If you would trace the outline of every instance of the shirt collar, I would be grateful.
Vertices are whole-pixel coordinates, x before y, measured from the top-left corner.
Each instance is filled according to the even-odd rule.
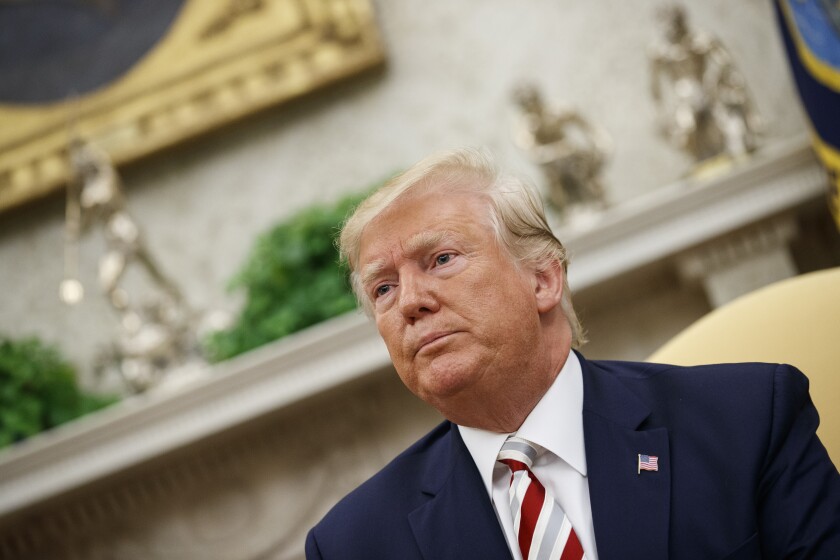
[[[545,448],[570,465],[583,476],[587,476],[587,471],[583,433],[582,409],[583,403],[583,388],[581,366],[578,358],[574,352],[570,352],[565,364],[550,387],[525,420],[516,434]],[[510,434],[499,433],[458,425],[459,431],[466,446],[473,458],[488,492],[492,497],[493,473],[497,457],[502,445]]]

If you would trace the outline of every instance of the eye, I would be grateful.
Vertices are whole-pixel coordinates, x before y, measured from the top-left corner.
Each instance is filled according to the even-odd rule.
[[[386,284],[382,284],[384,285],[377,286],[374,291],[374,297],[377,298],[384,295],[388,293],[392,287],[393,286]]]
[[[444,265],[451,261],[451,260],[453,256],[451,253],[445,253],[438,255],[435,259],[435,264],[438,265]]]

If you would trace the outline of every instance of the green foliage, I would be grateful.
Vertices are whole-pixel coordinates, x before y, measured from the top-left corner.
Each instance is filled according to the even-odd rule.
[[[300,212],[259,237],[246,263],[231,283],[230,289],[244,289],[246,293],[245,305],[232,328],[214,333],[205,342],[205,349],[211,361],[224,360],[289,334],[353,309],[356,303],[348,282],[345,267],[339,263],[339,255],[333,243],[345,216],[364,198],[365,194],[348,197],[331,206],[313,206]]]
[[[61,357],[57,349],[42,342],[36,338],[17,340],[0,337],[0,448],[115,402],[116,397],[87,394],[78,389],[74,367]]]

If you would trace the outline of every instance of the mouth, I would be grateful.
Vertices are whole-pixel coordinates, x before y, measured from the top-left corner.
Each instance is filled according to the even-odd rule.
[[[438,332],[430,333],[422,337],[419,342],[415,354],[419,354],[424,351],[432,350],[440,345],[445,344],[448,339],[458,331],[445,331],[443,332]]]

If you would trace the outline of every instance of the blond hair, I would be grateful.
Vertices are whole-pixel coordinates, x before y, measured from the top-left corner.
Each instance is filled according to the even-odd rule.
[[[371,315],[371,303],[364,292],[356,266],[358,262],[362,233],[370,222],[399,198],[410,191],[449,188],[450,192],[473,192],[486,196],[489,201],[489,220],[497,241],[518,264],[539,271],[558,264],[564,268],[564,281],[561,307],[571,329],[573,346],[577,348],[585,343],[585,335],[572,304],[567,278],[567,251],[554,235],[546,219],[542,201],[533,187],[518,178],[502,175],[487,155],[475,149],[460,149],[433,155],[422,160],[401,174],[392,179],[360,203],[343,225],[338,242],[341,258],[349,265],[352,288],[361,306]]]

